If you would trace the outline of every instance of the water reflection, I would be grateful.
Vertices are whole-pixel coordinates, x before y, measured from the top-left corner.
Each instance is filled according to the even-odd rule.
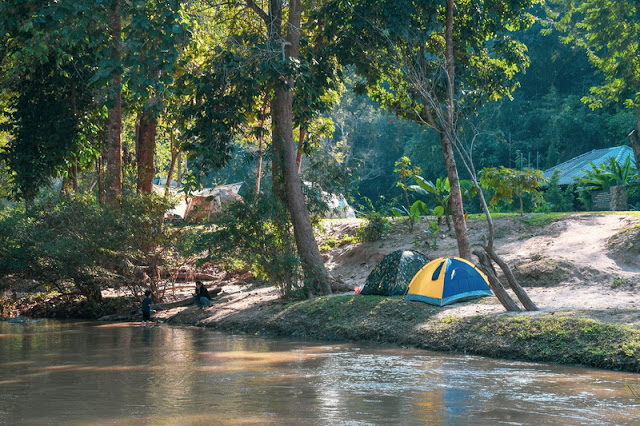
[[[69,323],[44,321],[28,324],[0,324],[0,424],[221,424],[449,424],[634,424],[640,411],[626,383],[640,384],[640,376],[615,372],[506,361],[352,344],[327,344],[231,335],[193,328],[153,327],[146,328],[122,324]]]

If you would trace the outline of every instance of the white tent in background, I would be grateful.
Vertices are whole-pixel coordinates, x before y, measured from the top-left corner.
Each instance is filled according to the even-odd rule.
[[[355,211],[348,203],[344,195],[340,194],[332,194],[322,191],[322,196],[323,200],[328,204],[329,210],[325,216],[325,218],[355,218],[356,216]]]
[[[172,209],[168,211],[166,215],[168,219],[182,219],[194,222],[198,222],[202,220],[210,220],[212,214],[222,211],[222,206],[230,202],[242,201],[243,197],[238,194],[244,190],[246,186],[244,182],[236,183],[198,190],[187,196],[179,190],[182,188],[171,187],[169,190],[171,196],[179,200],[176,206]],[[154,185],[154,192],[160,195],[164,195],[165,191],[165,187],[160,185]]]

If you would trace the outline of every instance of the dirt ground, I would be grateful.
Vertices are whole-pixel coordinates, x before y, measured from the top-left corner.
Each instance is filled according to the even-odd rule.
[[[497,252],[509,263],[519,281],[540,309],[540,314],[562,312],[619,324],[640,325],[640,301],[637,296],[640,285],[640,246],[639,215],[604,214],[572,214],[541,224],[533,222],[534,216],[500,218],[495,220]],[[456,242],[453,233],[443,232],[438,236],[436,248],[425,244],[428,239],[426,221],[421,221],[410,232],[406,224],[396,224],[384,239],[374,242],[343,245],[323,253],[328,270],[341,291],[335,294],[353,294],[355,288],[362,286],[371,270],[388,254],[399,249],[412,249],[420,251],[432,259],[443,256],[457,256]],[[256,280],[222,277],[216,282],[205,283],[210,287],[222,285],[224,290],[214,301],[213,306],[205,310],[183,307],[157,312],[158,319],[191,324],[223,321],[227,315],[257,315],[259,310],[283,303],[275,289]],[[465,317],[503,313],[504,309],[495,298],[456,304],[443,308],[439,315],[443,317]],[[356,219],[327,220],[324,225],[326,232],[319,236],[320,245],[330,237],[339,241],[344,235],[352,235],[363,222]],[[467,221],[471,243],[480,242],[487,229],[485,220],[474,219]],[[185,284],[170,293],[175,300],[189,296],[193,285]]]

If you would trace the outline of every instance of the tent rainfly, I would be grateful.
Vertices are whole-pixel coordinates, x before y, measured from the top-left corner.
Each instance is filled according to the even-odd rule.
[[[426,256],[417,251],[411,250],[397,250],[385,256],[382,260],[372,271],[367,278],[366,282],[360,294],[367,295],[380,295],[391,296],[404,295],[407,291],[409,283],[414,276],[429,260]]]

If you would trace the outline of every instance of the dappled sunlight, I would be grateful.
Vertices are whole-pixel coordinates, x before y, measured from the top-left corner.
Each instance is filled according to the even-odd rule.
[[[239,351],[223,352],[215,352],[203,353],[203,355],[211,356],[222,359],[244,359],[251,360],[272,359],[280,357],[282,359],[298,359],[302,356],[294,353],[286,352],[259,352],[243,351],[237,350]]]
[[[203,355],[210,359],[222,360],[227,368],[235,370],[263,368],[267,366],[275,366],[292,363],[301,362],[311,359],[316,355],[312,353],[292,352],[260,352],[234,351],[232,352],[204,353]]]
[[[121,323],[108,323],[99,325],[95,325],[92,327],[97,328],[125,328],[136,327],[140,327],[140,323],[138,322],[123,322]]]

